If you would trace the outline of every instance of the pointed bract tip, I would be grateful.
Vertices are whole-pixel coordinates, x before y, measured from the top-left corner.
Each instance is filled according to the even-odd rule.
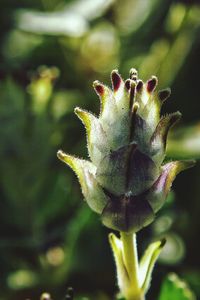
[[[155,142],[155,141],[159,142],[158,141],[157,139],[161,139],[163,144],[162,143],[162,147],[165,149],[166,148],[166,144],[168,133],[171,127],[175,125],[180,119],[182,115],[179,111],[174,113],[173,113],[162,116],[151,138],[151,143],[156,145]]]
[[[75,158],[72,156],[67,154],[61,150],[60,149],[57,153],[57,157],[63,162],[69,166],[73,169],[73,163]]]
[[[162,189],[166,196],[167,195],[176,176],[181,172],[194,166],[195,162],[194,160],[183,160],[179,161],[172,161],[162,166],[162,172],[155,185],[156,189],[159,187],[159,189],[162,188]],[[154,208],[157,212],[160,208],[160,207],[158,208]]]
[[[93,87],[97,87],[95,86],[100,85],[102,84],[99,80],[95,80],[94,82],[93,80]]]
[[[131,84],[131,80],[129,79],[128,78],[125,82],[125,86],[128,91],[130,90]]]
[[[143,86],[143,81],[142,80],[138,80],[136,88],[137,92],[140,92],[142,90]]]
[[[74,113],[78,115],[81,111],[82,113],[82,109],[78,107],[75,107],[74,112]]]
[[[66,155],[62,150],[58,150],[57,152],[57,156],[59,159],[63,161],[66,156]]]
[[[170,122],[169,123],[170,127],[176,123],[180,120],[182,116],[181,112],[177,111],[177,112],[172,113],[168,116],[170,116]]]
[[[76,107],[74,110],[74,112],[81,120],[85,117],[84,116],[91,114],[89,112],[85,110],[80,108],[81,107]]]
[[[109,233],[108,236],[109,242],[112,243],[114,238],[115,238],[115,237],[114,233]]]
[[[111,78],[113,87],[113,90],[116,91],[119,89],[122,79],[118,71],[119,70],[113,70],[111,74]]]
[[[158,96],[161,102],[163,102],[167,100],[171,94],[171,89],[170,88],[166,88],[166,89],[161,90],[158,92]]]
[[[96,80],[93,82],[93,86],[96,92],[99,96],[102,96],[104,93],[104,89],[105,91],[104,86],[104,85],[97,80]]]
[[[88,117],[89,113],[87,111],[82,109],[78,107],[77,106],[74,110],[74,112],[77,116],[83,123],[87,128],[87,126]]]
[[[135,68],[131,68],[129,73],[130,75],[130,79],[135,80],[133,81],[137,80],[138,73],[136,69]]]
[[[158,124],[157,128],[162,129],[168,130],[167,131],[167,133],[169,129],[173,126],[181,119],[182,115],[179,111],[172,113],[162,116],[162,118],[161,118],[159,123]]]
[[[160,241],[160,248],[163,248],[165,245],[167,241],[166,238],[162,238]]]
[[[180,167],[181,170],[185,170],[193,167],[194,165],[195,167],[196,161],[194,160],[183,160],[179,162],[182,163],[182,168]]]
[[[132,111],[134,114],[135,114],[139,108],[140,107],[138,102],[136,102],[133,104]]]
[[[147,91],[150,93],[154,91],[158,83],[158,80],[156,76],[152,76],[151,79],[150,78],[147,82]]]
[[[113,251],[115,252],[116,255],[116,251],[119,251],[121,247],[121,242],[119,238],[113,233],[111,233],[108,235],[108,239]]]
[[[108,234],[108,238],[112,238],[114,234],[114,232],[113,234],[112,232]]]

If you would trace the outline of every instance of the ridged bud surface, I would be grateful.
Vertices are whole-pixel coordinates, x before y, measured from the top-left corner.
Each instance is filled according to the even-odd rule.
[[[97,81],[92,85],[100,99],[101,105],[100,115],[98,117],[91,113],[76,107],[75,112],[86,128],[88,149],[90,161],[77,158],[58,150],[58,157],[72,168],[78,177],[84,197],[91,209],[101,215],[102,222],[108,227],[119,231],[130,232],[136,232],[153,221],[156,213],[163,205],[176,175],[181,171],[194,165],[194,161],[172,161],[166,164],[163,163],[169,129],[181,118],[180,111],[160,117],[161,104],[170,96],[170,89],[156,91],[158,80],[154,75],[145,83],[137,77],[136,69],[130,69],[130,78],[124,81],[116,69],[111,73],[112,89]]]

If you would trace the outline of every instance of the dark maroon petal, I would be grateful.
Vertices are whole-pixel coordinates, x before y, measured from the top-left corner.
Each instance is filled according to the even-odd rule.
[[[125,82],[125,86],[127,89],[128,91],[130,89],[131,85],[131,80],[129,79],[128,78]]]
[[[103,96],[105,89],[103,84],[102,84],[98,81],[94,81],[93,86],[96,92],[99,96]]]
[[[139,92],[142,90],[143,86],[143,81],[141,80],[140,79],[137,83],[136,89],[138,93]]]
[[[156,87],[158,82],[157,77],[153,76],[152,77],[151,79],[147,81],[147,91],[150,93],[154,91]]]
[[[161,102],[162,102],[166,101],[169,96],[171,95],[171,89],[170,88],[166,88],[168,89],[161,90],[158,92],[158,96]]]
[[[149,156],[144,153],[143,153],[138,149],[136,149],[132,156],[131,156],[129,169],[128,180],[128,185],[127,192],[130,190],[133,196],[137,195],[150,188],[157,178],[158,178],[159,174],[159,168]]]
[[[122,79],[117,70],[113,70],[111,74],[112,86],[113,84],[113,90],[116,91],[118,90],[122,81]]]
[[[155,216],[153,211],[149,203],[145,200],[140,197],[127,196],[123,196],[117,197],[111,195],[111,197],[104,209],[101,216],[102,221],[104,225],[115,230],[127,232],[136,232],[140,230],[149,224],[153,221]]]

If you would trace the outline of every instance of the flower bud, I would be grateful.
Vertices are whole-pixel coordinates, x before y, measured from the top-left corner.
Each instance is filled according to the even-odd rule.
[[[124,81],[116,69],[111,72],[112,89],[96,80],[93,85],[101,103],[101,109],[98,117],[91,113],[79,108],[74,109],[76,114],[85,126],[87,137],[88,150],[91,162],[58,151],[58,157],[74,170],[79,180],[84,197],[91,209],[100,214],[104,225],[115,230],[126,232],[136,232],[151,223],[155,219],[155,214],[163,205],[174,179],[179,172],[194,165],[194,161],[173,161],[163,165],[165,154],[168,133],[170,129],[181,117],[180,111],[160,117],[160,111],[162,104],[170,95],[170,89],[156,91],[158,80],[154,75],[145,83],[139,79],[135,69],[131,69],[130,78]]]

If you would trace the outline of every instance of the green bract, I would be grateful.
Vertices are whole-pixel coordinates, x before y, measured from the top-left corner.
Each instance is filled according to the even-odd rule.
[[[162,165],[165,155],[166,144],[169,128],[182,117],[179,111],[174,113],[160,117],[160,109],[163,103],[170,95],[170,89],[156,91],[157,79],[154,75],[145,83],[138,79],[136,70],[131,68],[130,77],[124,82],[117,70],[111,72],[112,89],[97,81],[94,82],[93,86],[101,101],[100,117],[76,107],[75,112],[85,126],[87,134],[88,151],[91,161],[84,160],[58,151],[58,157],[72,168],[78,177],[84,197],[91,209],[100,214],[103,224],[112,229],[125,232],[136,232],[153,221],[156,213],[163,205],[176,175],[181,171],[193,165],[194,161],[172,161]]]

